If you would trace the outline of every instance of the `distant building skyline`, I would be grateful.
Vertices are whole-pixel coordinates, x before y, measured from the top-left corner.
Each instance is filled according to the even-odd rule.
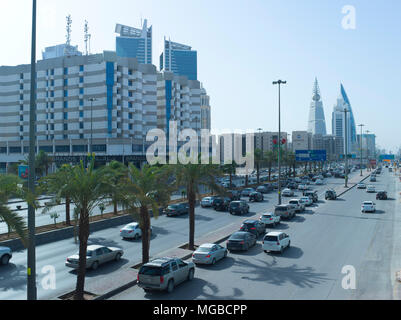
[[[312,101],[310,107],[309,113],[308,132],[312,134],[317,134],[326,135],[327,131],[326,130],[326,125],[323,104],[321,98],[320,90],[317,78],[316,77],[313,88]]]

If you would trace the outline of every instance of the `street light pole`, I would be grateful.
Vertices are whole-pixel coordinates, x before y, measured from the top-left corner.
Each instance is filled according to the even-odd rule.
[[[32,19],[32,33],[31,56],[31,76],[30,99],[29,139],[29,163],[28,184],[29,192],[33,195],[35,192],[35,144],[36,128],[35,124],[36,120],[36,6],[36,0],[33,0]],[[27,300],[37,300],[36,276],[35,227],[35,209],[32,204],[28,203],[28,239],[27,262]]]
[[[280,80],[272,82],[274,86],[278,84],[279,92],[279,119],[278,148],[278,168],[279,172],[278,177],[278,205],[281,205],[282,201],[281,194],[281,84],[285,84],[288,83],[285,81]]]
[[[346,124],[344,125],[345,131],[345,188],[347,188],[348,178],[348,143],[347,138],[348,140],[347,131],[347,115],[348,111],[345,107],[344,109],[345,119],[344,123]]]
[[[362,164],[363,154],[362,156],[363,151],[363,147],[362,142],[363,144],[363,138],[362,136],[363,132],[362,130],[363,126],[366,126],[363,124],[358,125],[361,127],[360,144],[360,151],[361,149],[360,156],[360,176],[363,176],[362,168]]]

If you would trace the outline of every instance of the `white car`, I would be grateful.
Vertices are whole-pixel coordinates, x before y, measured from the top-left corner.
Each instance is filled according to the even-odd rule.
[[[298,186],[298,190],[305,191],[303,190],[308,190],[309,189],[307,185],[305,184],[299,184]]]
[[[375,191],[375,187],[372,185],[368,185],[366,191],[368,193],[374,193]]]
[[[323,180],[319,179],[318,178],[315,182],[315,185],[323,185]]]
[[[142,235],[142,231],[139,225],[139,223],[135,222],[133,223],[131,223],[123,227],[120,231],[120,236],[124,239],[135,239],[135,240],[139,239]],[[151,233],[152,235],[152,227],[150,227]]]
[[[216,244],[206,243],[207,244],[203,244],[193,253],[192,257],[192,261],[196,264],[210,264],[214,265],[218,260],[224,259],[227,255],[228,250],[220,245]]]
[[[357,188],[360,189],[366,189],[366,185],[363,183],[358,183]]]
[[[270,213],[263,213],[259,220],[266,226],[271,226],[271,225],[275,226],[281,222],[281,216],[277,215],[273,212],[268,212]]]
[[[304,203],[299,200],[301,199],[291,199],[289,202],[289,204],[295,205],[297,213],[298,212],[303,212],[305,209],[305,205]]]
[[[310,197],[306,196],[305,197],[301,197],[300,200],[300,202],[304,204],[305,206],[309,206],[313,205],[313,201]]]
[[[264,252],[267,253],[271,251],[279,252],[283,253],[283,252],[285,248],[289,248],[291,243],[289,235],[288,235],[283,232],[271,232],[267,234],[266,234],[263,240],[262,244]]]
[[[294,196],[294,192],[290,189],[287,188],[282,191],[282,196],[289,197]]]
[[[10,248],[6,247],[0,247],[0,265],[7,265],[12,257],[12,252]]]
[[[203,208],[207,207],[211,207],[212,205],[213,199],[215,198],[211,197],[204,197],[201,201],[201,207]]]
[[[104,263],[112,261],[119,261],[124,253],[124,251],[120,248],[111,247],[107,247],[99,245],[91,245],[87,247],[86,268],[96,270],[98,266]],[[78,269],[79,265],[79,251],[77,253],[68,257],[65,263],[65,266],[75,269]]]
[[[376,212],[376,208],[375,206],[376,204],[371,201],[365,201],[362,203],[361,210],[362,213],[367,212]]]

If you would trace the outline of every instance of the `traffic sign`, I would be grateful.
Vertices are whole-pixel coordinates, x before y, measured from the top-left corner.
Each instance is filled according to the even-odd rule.
[[[299,162],[323,162],[327,160],[327,155],[326,150],[296,150],[296,161]]]

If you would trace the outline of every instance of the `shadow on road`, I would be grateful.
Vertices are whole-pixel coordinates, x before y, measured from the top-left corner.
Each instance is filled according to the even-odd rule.
[[[7,264],[9,265],[4,266],[0,266],[0,291],[17,290],[26,288],[27,282],[26,267],[22,265],[16,265],[12,263]]]
[[[303,256],[303,250],[298,247],[290,246],[290,248],[286,248],[282,254],[279,252],[271,252],[267,253],[268,255],[280,257],[284,258],[297,259]]]
[[[95,238],[89,238],[88,241],[88,246],[91,245],[101,245],[109,247],[119,247],[121,246],[119,243],[109,239],[103,238],[97,238],[93,237]]]
[[[89,278],[95,277],[103,275],[107,275],[118,270],[119,269],[131,262],[127,259],[121,258],[121,260],[117,261],[112,261],[99,265],[98,269],[95,270],[87,269],[86,273],[86,277]],[[77,271],[72,269],[69,273],[76,275],[77,275]]]
[[[235,259],[229,256],[227,256],[227,257],[219,261],[217,261],[215,265],[204,265],[200,264],[196,265],[197,268],[207,270],[218,271],[227,269],[231,267],[235,263]]]

